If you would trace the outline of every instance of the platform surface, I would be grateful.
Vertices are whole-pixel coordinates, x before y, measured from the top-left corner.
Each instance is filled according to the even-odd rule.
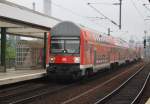
[[[42,69],[37,69],[39,70],[34,69],[32,70],[19,70],[9,71],[4,73],[0,72],[0,85],[2,85],[14,83],[22,81],[29,80],[33,79],[40,78],[46,75],[46,70]]]
[[[144,104],[150,104],[150,97],[149,100]]]

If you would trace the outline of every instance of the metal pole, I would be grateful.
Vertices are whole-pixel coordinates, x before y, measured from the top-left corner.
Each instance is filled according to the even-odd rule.
[[[35,2],[32,3],[33,9],[35,12]]]
[[[1,69],[0,71],[5,72],[6,72],[6,29],[7,28],[3,27],[1,29],[1,65],[2,69],[1,67],[2,71]]]
[[[147,31],[144,31],[145,35],[145,43],[144,54],[145,58],[144,56],[145,60],[146,62],[147,60],[147,43],[146,45],[147,41],[147,36],[146,38]]]
[[[110,28],[108,28],[108,36],[110,36]]]
[[[120,0],[120,6],[119,13],[120,11],[119,16],[119,29],[121,29],[122,25],[122,21],[121,23],[122,19],[122,0]]]
[[[44,36],[44,51],[43,64],[44,69],[46,69],[46,54],[47,42],[47,33],[45,31]]]

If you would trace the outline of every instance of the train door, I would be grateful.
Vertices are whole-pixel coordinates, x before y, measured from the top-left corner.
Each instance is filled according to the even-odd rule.
[[[97,68],[97,50],[98,49],[94,48],[94,56],[93,54],[94,58],[93,68],[94,70],[92,71],[96,72],[98,71]]]
[[[94,53],[93,48],[91,43],[90,48],[90,62],[93,66],[94,61],[93,63],[94,57]]]

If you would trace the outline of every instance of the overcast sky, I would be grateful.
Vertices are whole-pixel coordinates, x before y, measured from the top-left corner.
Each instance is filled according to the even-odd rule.
[[[88,2],[93,3],[98,3],[96,4],[92,4],[92,5],[106,16],[110,18],[117,23],[119,23],[119,6],[115,5],[111,5],[111,3],[117,3],[120,1],[118,0],[52,0],[52,16],[58,18],[62,20],[68,20],[73,21],[77,23],[81,24],[94,29],[98,30],[98,31],[107,33],[107,29],[110,28],[113,32],[110,34],[113,35],[113,36],[122,38],[126,40],[132,39],[137,40],[141,40],[144,35],[144,30],[147,30],[147,32],[150,28],[150,21],[144,21],[144,19],[148,19],[148,16],[150,16],[150,11],[149,11],[142,5],[144,4],[148,4],[148,0],[123,0],[122,13],[122,27],[121,32],[118,28],[118,27],[109,22],[108,20],[100,19],[88,18],[91,17],[103,17],[90,7],[87,4]],[[35,2],[36,4],[36,10],[40,12],[43,12],[43,0],[7,0],[27,7],[32,9],[32,3]]]

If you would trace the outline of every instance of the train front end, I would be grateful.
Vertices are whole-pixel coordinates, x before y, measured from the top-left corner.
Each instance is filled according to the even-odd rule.
[[[80,28],[74,24],[70,22],[62,22],[54,27],[51,31],[50,46],[49,64],[49,65],[47,68],[47,73],[50,78],[59,79],[64,79],[69,78],[76,79],[80,77],[81,76],[80,63]]]

